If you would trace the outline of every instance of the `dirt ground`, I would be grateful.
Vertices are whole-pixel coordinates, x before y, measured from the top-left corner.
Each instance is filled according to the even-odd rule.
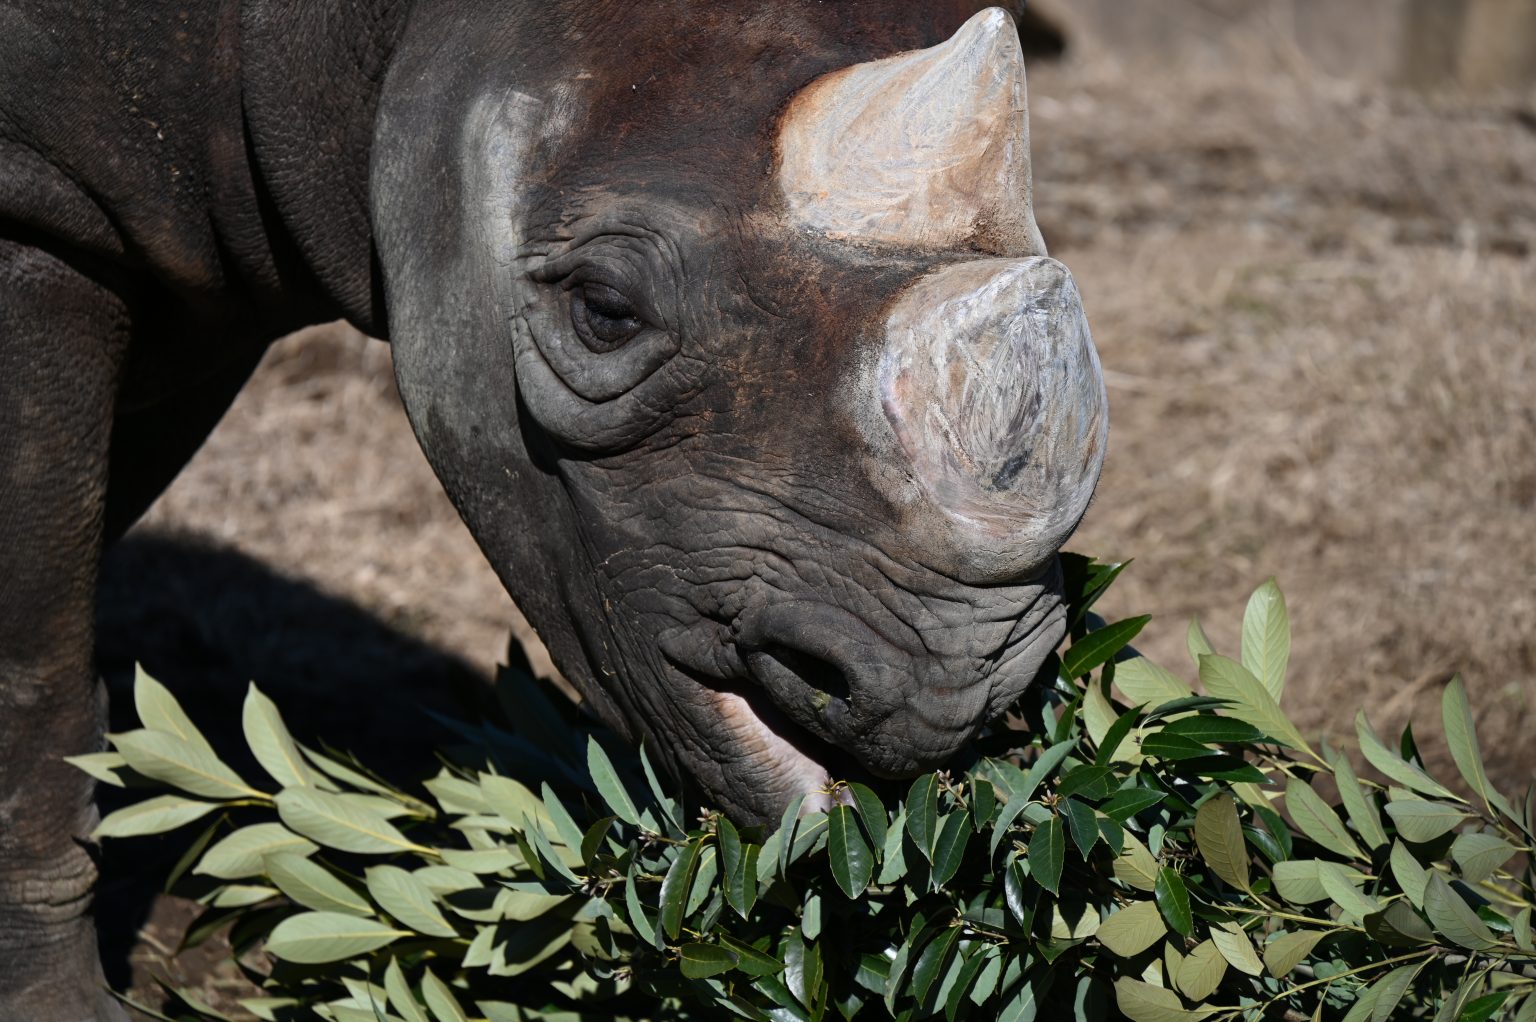
[[[1199,614],[1219,647],[1234,648],[1245,595],[1271,574],[1285,589],[1297,633],[1287,705],[1312,730],[1344,739],[1359,705],[1391,729],[1411,716],[1429,758],[1446,762],[1437,738],[1439,685],[1455,670],[1465,674],[1497,778],[1523,790],[1536,769],[1536,585],[1536,108],[1515,99],[1429,98],[1349,85],[1281,65],[1237,79],[1170,70],[1132,73],[1100,59],[1032,68],[1031,93],[1039,218],[1053,251],[1077,273],[1107,374],[1114,426],[1105,478],[1073,548],[1107,558],[1137,558],[1108,603],[1110,615],[1155,612],[1141,647],[1165,665],[1188,669],[1182,641],[1189,616]],[[281,342],[203,451],[109,564],[102,642],[120,688],[132,658],[161,663],[206,701],[204,716],[234,721],[244,676],[258,677],[311,731],[356,718],[359,702],[373,703],[360,741],[385,750],[428,747],[407,704],[488,672],[502,654],[516,613],[436,484],[397,405],[386,347],[335,327]],[[163,901],[131,953],[141,990],[149,971],[166,968],[216,984],[198,965],[161,965],[183,907]],[[347,678],[339,696],[318,696],[331,673]]]

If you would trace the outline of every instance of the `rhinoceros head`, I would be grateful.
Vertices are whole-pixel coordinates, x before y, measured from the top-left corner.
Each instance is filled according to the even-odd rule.
[[[829,777],[908,775],[944,761],[1024,689],[1063,632],[1055,554],[1084,513],[1103,460],[1108,419],[1101,375],[1072,277],[1046,254],[1032,214],[1023,62],[1011,18],[997,8],[955,17],[952,4],[754,4],[643,4],[617,22],[552,4],[510,26],[449,13],[411,38],[386,83],[374,156],[373,207],[401,392],[425,450],[480,544],[567,674],[606,720],[649,743],[715,802],[746,819],[773,818],[793,795],[821,790]]]

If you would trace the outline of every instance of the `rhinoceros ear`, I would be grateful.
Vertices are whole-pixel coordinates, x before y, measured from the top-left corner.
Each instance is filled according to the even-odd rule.
[[[1011,18],[1000,8],[990,8],[969,19],[950,40],[934,47],[846,68],[819,78],[794,97],[785,114],[779,132],[779,181],[792,216],[804,226],[838,239],[933,249],[967,245],[999,255],[1043,255],[1045,250],[1032,214],[1025,74],[1018,36]]]

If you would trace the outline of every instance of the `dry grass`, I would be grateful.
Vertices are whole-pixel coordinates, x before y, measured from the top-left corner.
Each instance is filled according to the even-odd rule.
[[[1103,61],[1037,69],[1031,81],[1040,219],[1054,250],[1078,274],[1109,378],[1114,432],[1104,482],[1074,547],[1103,556],[1138,558],[1110,601],[1113,613],[1157,612],[1142,648],[1168,666],[1184,666],[1183,627],[1197,613],[1219,646],[1234,647],[1243,598],[1263,577],[1277,575],[1288,596],[1297,634],[1288,705],[1307,726],[1343,737],[1355,707],[1366,705],[1390,728],[1413,716],[1429,757],[1444,763],[1438,732],[1438,684],[1458,669],[1466,675],[1498,778],[1523,788],[1536,768],[1536,743],[1530,742],[1536,675],[1536,114],[1499,100],[1427,100],[1279,74],[1248,82],[1171,72],[1130,75]],[[280,343],[219,430],[141,528],[208,538],[374,614],[404,635],[453,652],[483,673],[502,655],[514,611],[416,450],[393,390],[386,348],[333,328]],[[243,606],[227,630],[267,630],[278,644],[294,622]],[[183,599],[185,613],[202,618],[222,612],[206,600]],[[112,639],[123,650],[144,634],[122,626]],[[160,584],[150,569],[131,576],[141,593]],[[136,953],[140,976],[157,957],[145,943]],[[199,635],[225,634],[204,619]]]

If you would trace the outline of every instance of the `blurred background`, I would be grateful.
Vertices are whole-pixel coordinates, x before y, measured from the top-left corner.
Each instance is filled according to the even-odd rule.
[[[1189,618],[1198,614],[1219,649],[1234,651],[1246,594],[1270,575],[1285,589],[1296,632],[1287,707],[1310,731],[1348,742],[1358,706],[1394,734],[1411,715],[1427,759],[1447,763],[1439,735],[1439,686],[1458,670],[1465,675],[1496,779],[1523,791],[1536,762],[1536,365],[1536,0],[1033,0],[1025,22],[1038,216],[1052,252],[1076,272],[1108,378],[1113,430],[1104,481],[1072,548],[1105,559],[1136,559],[1103,608],[1109,617],[1155,613],[1138,646],[1162,664],[1193,676],[1183,642]],[[254,677],[280,701],[302,737],[346,727],[365,756],[428,757],[435,736],[415,707],[490,676],[513,627],[537,670],[550,666],[451,508],[416,446],[394,392],[388,347],[333,325],[280,342],[204,449],[107,564],[99,641],[103,666],[120,697],[137,658],[193,701],[196,720],[235,729],[245,680]],[[156,905],[149,926],[120,925],[119,983],[131,965],[145,994],[152,969],[201,983],[210,998],[235,978],[161,961],[186,909]]]

